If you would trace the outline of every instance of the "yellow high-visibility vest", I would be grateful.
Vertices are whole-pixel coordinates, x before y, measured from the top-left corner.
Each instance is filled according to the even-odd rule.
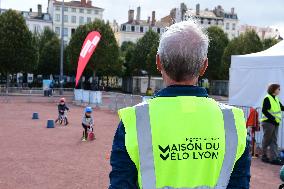
[[[126,108],[119,110],[119,114],[125,128],[125,144],[128,154],[138,170],[138,182],[141,189],[198,189],[211,188],[226,189],[235,163],[242,155],[246,146],[246,129],[244,116],[242,110],[232,107],[220,104],[212,99],[199,97],[182,96],[180,97],[158,97],[132,107]]]
[[[265,98],[267,97],[269,100],[271,106],[270,110],[267,111],[271,114],[271,115],[275,117],[275,121],[278,123],[280,123],[282,118],[282,114],[280,105],[280,101],[278,97],[276,95],[275,99],[269,94],[267,94]],[[269,119],[263,114],[262,113],[262,117],[261,121],[265,121]]]

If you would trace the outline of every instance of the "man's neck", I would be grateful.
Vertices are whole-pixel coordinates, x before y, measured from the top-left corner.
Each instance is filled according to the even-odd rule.
[[[191,80],[184,81],[178,82],[173,80],[167,76],[163,76],[163,79],[166,86],[177,85],[185,85],[189,86],[189,85],[193,86],[197,85],[198,81],[198,77]]]

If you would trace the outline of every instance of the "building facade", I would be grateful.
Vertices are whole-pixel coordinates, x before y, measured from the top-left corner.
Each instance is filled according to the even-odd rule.
[[[38,4],[38,11],[33,13],[31,8],[30,11],[22,11],[22,14],[26,21],[26,23],[28,27],[31,32],[40,33],[42,33],[46,27],[47,28],[52,29],[52,21],[51,16],[47,13],[43,13],[42,10],[42,5]]]
[[[268,38],[272,38],[279,39],[280,37],[280,32],[276,29],[268,27],[260,27],[248,25],[240,25],[239,30],[239,34],[245,33],[246,30],[254,30],[258,35],[261,40],[268,39]]]
[[[87,23],[93,22],[94,20],[98,19],[102,20],[103,18],[103,13],[104,9],[97,7],[96,7],[92,5],[92,1],[88,0],[83,0],[79,1],[76,1],[64,2],[64,17],[63,19],[64,23],[63,34],[64,38],[64,42],[67,43],[71,40],[71,35],[75,32],[76,28]],[[57,33],[60,38],[61,36],[62,11],[61,8],[62,2],[54,0],[49,0],[48,5],[48,13],[50,14],[53,21],[53,30]]]
[[[195,9],[188,9],[186,5],[182,3],[181,2],[180,7],[172,9],[169,15],[163,18],[162,17],[162,21],[167,22],[171,24],[189,19],[189,18],[193,18],[197,20],[204,28],[207,28],[211,26],[217,26],[223,29],[226,34],[227,32],[227,34],[230,40],[231,39],[238,36],[238,28],[239,20],[234,8],[231,9],[231,11],[227,12],[219,5],[212,10],[207,9],[201,10],[200,5],[201,4],[197,4]]]
[[[156,15],[154,10],[152,13],[152,17],[148,17],[148,19],[146,20],[141,20],[141,7],[137,8],[136,20],[134,17],[134,10],[129,10],[128,13],[128,20],[127,22],[120,25],[120,28],[116,22],[113,23],[112,27],[115,33],[115,37],[120,47],[122,43],[126,41],[137,42],[138,39],[142,38],[147,31],[152,30],[156,33],[161,34],[165,32],[165,27],[170,25],[166,23],[160,21],[156,21]]]
[[[42,10],[42,4],[41,6],[39,3],[37,12],[33,12],[32,8],[28,11],[15,11],[21,14],[24,18],[26,22],[26,24],[31,32],[35,33],[39,33],[43,32],[45,28],[53,29],[52,28],[52,21],[51,16],[47,13],[43,13]],[[2,9],[1,8],[0,13],[3,13],[7,11],[9,9]]]

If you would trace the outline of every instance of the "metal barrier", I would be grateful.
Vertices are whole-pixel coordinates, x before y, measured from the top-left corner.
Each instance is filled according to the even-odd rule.
[[[278,145],[282,150],[284,147],[284,121],[282,121],[279,126],[278,139]],[[257,147],[261,147],[262,145],[263,134],[263,130],[261,126],[260,128],[260,131],[256,132],[255,138]],[[247,121],[248,118],[250,113],[250,108],[252,107],[240,106],[234,106],[243,110],[246,121]],[[261,120],[262,110],[259,106],[258,108],[255,108],[258,113],[258,120]],[[283,118],[283,113],[282,116]]]
[[[85,106],[89,105],[88,106],[104,108],[108,109],[115,112],[120,109],[125,107],[132,106],[139,103],[143,101],[143,97],[138,95],[127,94],[111,92],[92,91],[88,91],[79,89],[74,89],[74,94],[75,104]]]
[[[0,94],[1,96],[6,95],[40,95],[44,94],[44,90],[42,88],[38,88],[20,87],[8,87],[0,86]],[[66,94],[67,93],[72,94],[74,89],[72,88],[63,88],[63,92]],[[59,88],[53,88],[52,91],[53,91],[53,95],[59,95],[61,89]]]
[[[127,94],[117,93],[109,93],[108,95],[104,95],[103,102],[103,104],[108,106],[109,109],[115,112],[120,109],[123,108],[136,105],[137,104],[142,102],[143,101],[143,97],[138,95]]]

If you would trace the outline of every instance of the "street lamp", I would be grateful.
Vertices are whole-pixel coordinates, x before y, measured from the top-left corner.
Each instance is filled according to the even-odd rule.
[[[62,4],[61,7],[62,11],[61,28],[61,45],[60,60],[60,76],[59,80],[60,86],[60,95],[63,95],[63,64],[64,48],[64,37],[63,32],[64,34],[64,0],[62,0]]]

